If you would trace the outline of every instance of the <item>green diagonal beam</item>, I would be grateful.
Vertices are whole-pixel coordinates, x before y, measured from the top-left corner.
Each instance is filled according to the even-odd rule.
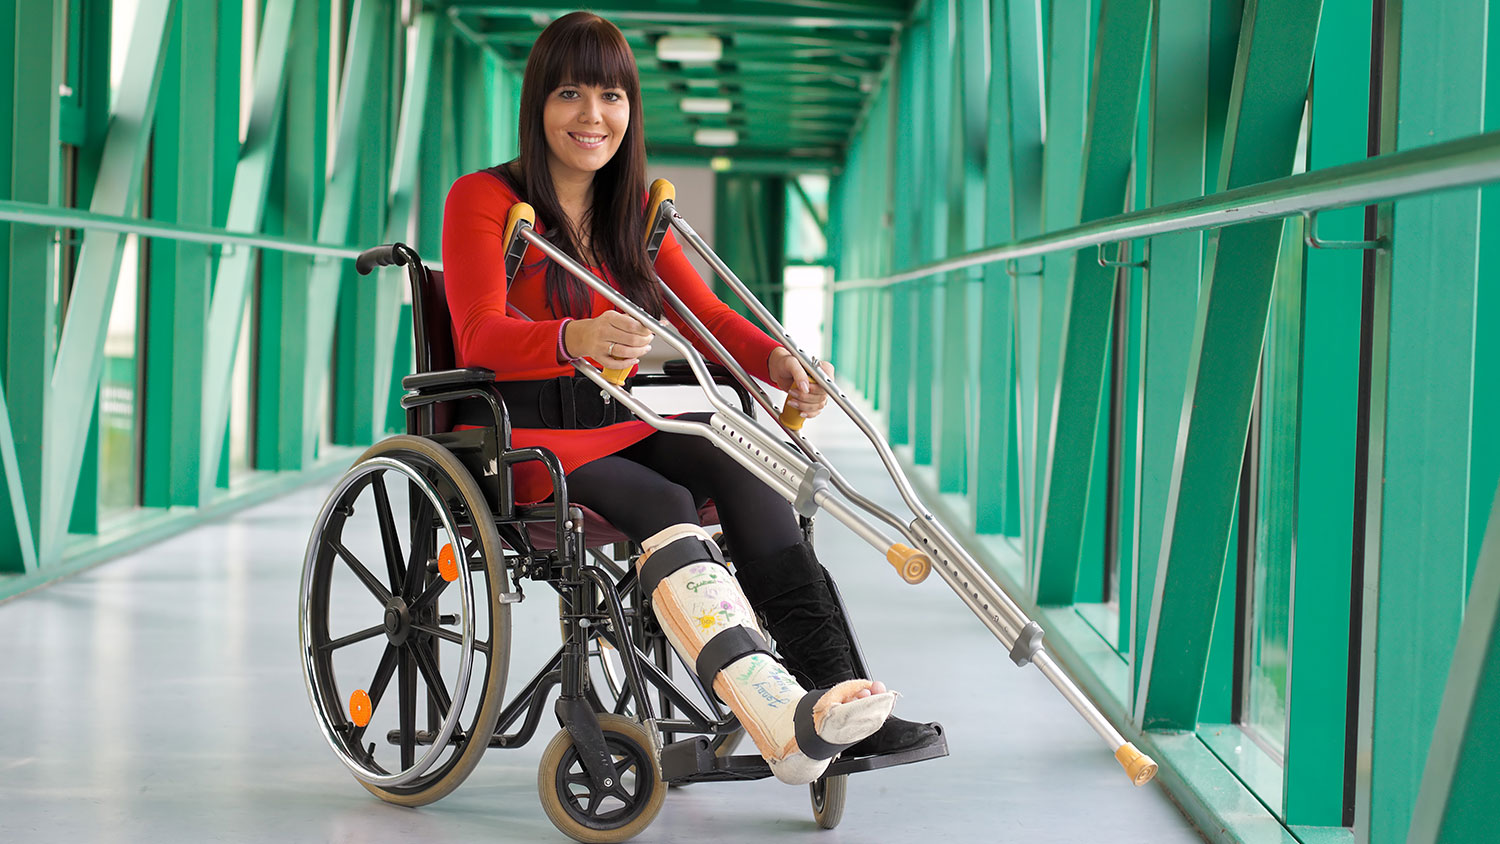
[[[1213,628],[1264,335],[1283,222],[1278,219],[1238,225],[1220,230],[1217,251],[1207,271],[1197,319],[1173,467],[1167,511],[1135,709],[1136,721],[1148,729],[1194,729],[1208,662],[1209,633]],[[1220,192],[1291,174],[1306,100],[1322,2],[1302,0],[1246,0],[1219,182]]]
[[[318,232],[319,241],[347,243],[354,223],[355,198],[359,175],[359,158],[368,128],[364,119],[367,108],[374,108],[370,79],[380,26],[387,20],[387,0],[358,0],[352,11],[348,42],[346,46],[337,131],[332,147],[332,173],[324,197]],[[304,466],[314,459],[323,418],[317,410],[330,369],[330,359],[340,287],[345,265],[340,261],[326,261],[314,265],[306,292],[306,366],[303,387],[302,449]]]
[[[1103,494],[1103,478],[1093,478],[1097,430],[1115,294],[1115,269],[1100,266],[1091,250],[1084,250],[1070,259],[1075,264],[1065,300],[1056,390],[1040,399],[1052,407],[1037,541],[1036,601],[1041,604],[1072,604],[1077,589],[1085,525],[1091,497]],[[1102,0],[1083,154],[1084,166],[1080,223],[1115,215],[1125,211],[1125,190],[1132,164],[1135,127],[1151,12],[1151,0]]]
[[[1494,784],[1500,776],[1500,678],[1500,490],[1497,490],[1446,682],[1440,710],[1427,759],[1407,841],[1416,844],[1489,840],[1494,834],[1493,804]]]
[[[60,558],[69,514],[72,508],[93,403],[103,368],[103,347],[119,273],[125,239],[116,233],[92,230],[85,233],[78,257],[74,286],[59,343],[57,358],[44,400],[47,425],[45,437],[40,561]],[[97,213],[127,215],[137,206],[165,53],[167,28],[176,0],[142,0],[137,9],[118,96],[104,148],[90,210]]]
[[[269,0],[263,17],[255,65],[249,126],[236,166],[226,228],[238,231],[260,231],[282,121],[291,28],[297,0]],[[221,257],[215,278],[207,328],[203,371],[200,500],[208,500],[218,477],[232,396],[232,374],[241,325],[255,266],[254,251],[237,247]]]

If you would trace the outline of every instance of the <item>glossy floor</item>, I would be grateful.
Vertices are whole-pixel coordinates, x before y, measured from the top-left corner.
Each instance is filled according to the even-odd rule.
[[[0,842],[174,842],[243,841],[431,842],[566,841],[546,820],[536,794],[536,763],[550,732],[550,718],[534,741],[519,750],[491,750],[457,792],[419,811],[382,804],[363,790],[334,758],[314,723],[300,674],[296,630],[298,578],[308,529],[326,489],[307,489],[0,605]],[[1003,649],[937,578],[912,588],[841,525],[824,515],[816,540],[824,562],[839,579],[874,672],[904,694],[896,713],[946,724],[951,757],[852,777],[842,826],[820,832],[811,819],[807,790],[770,781],[674,788],[656,822],[637,841],[762,842],[772,839],[832,842],[1165,842],[1201,840],[1158,785],[1134,789],[1088,727],[1034,670],[1013,668]],[[527,600],[516,612],[512,691],[556,648],[555,601]],[[856,485],[886,503],[898,504],[872,451],[855,446],[852,427],[822,420],[825,451]]]

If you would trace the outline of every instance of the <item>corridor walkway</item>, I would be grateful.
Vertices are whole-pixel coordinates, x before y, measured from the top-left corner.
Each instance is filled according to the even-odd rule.
[[[366,793],[334,758],[316,728],[299,673],[296,624],[298,580],[307,532],[328,485],[298,492],[1,605],[0,730],[0,842],[442,842],[564,842],[542,813],[535,790],[536,762],[551,732],[549,723],[521,750],[490,750],[472,776],[451,796],[418,811],[385,805]],[[1090,730],[1034,670],[1014,669],[1001,647],[937,578],[912,588],[832,518],[818,523],[817,546],[843,587],[873,671],[903,693],[897,714],[946,724],[951,757],[852,777],[844,821],[836,831],[820,832],[812,821],[806,789],[767,781],[676,788],[642,842],[922,842],[1094,842],[1158,844],[1201,840],[1158,785],[1134,789]],[[815,423],[827,454],[853,482],[886,504],[898,503],[871,449],[862,447],[849,423],[827,418]],[[511,682],[514,691],[556,646],[555,602],[535,595],[516,612]]]

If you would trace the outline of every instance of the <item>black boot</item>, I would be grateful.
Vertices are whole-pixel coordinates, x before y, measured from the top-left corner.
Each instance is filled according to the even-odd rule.
[[[775,641],[780,661],[805,689],[829,688],[836,683],[859,677],[841,605],[829,587],[826,571],[818,562],[810,546],[801,542],[761,559],[736,562],[736,573],[745,595],[764,622],[767,631]],[[879,731],[844,751],[845,756],[875,755],[894,752],[924,744],[937,736],[936,728],[890,716]]]

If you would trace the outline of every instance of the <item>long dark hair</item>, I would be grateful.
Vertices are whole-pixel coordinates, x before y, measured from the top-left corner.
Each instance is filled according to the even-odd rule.
[[[606,19],[582,10],[558,18],[545,29],[533,45],[525,68],[519,112],[519,158],[499,168],[523,200],[532,204],[549,240],[569,255],[580,259],[579,233],[573,229],[558,200],[550,174],[543,113],[548,97],[562,82],[624,89],[629,105],[629,125],[614,156],[594,175],[593,203],[579,226],[587,227],[593,254],[612,274],[621,291],[654,316],[661,316],[662,304],[644,248],[645,149],[639,72],[632,52],[621,31]],[[590,289],[553,261],[545,269],[547,301],[556,315],[590,317]]]

